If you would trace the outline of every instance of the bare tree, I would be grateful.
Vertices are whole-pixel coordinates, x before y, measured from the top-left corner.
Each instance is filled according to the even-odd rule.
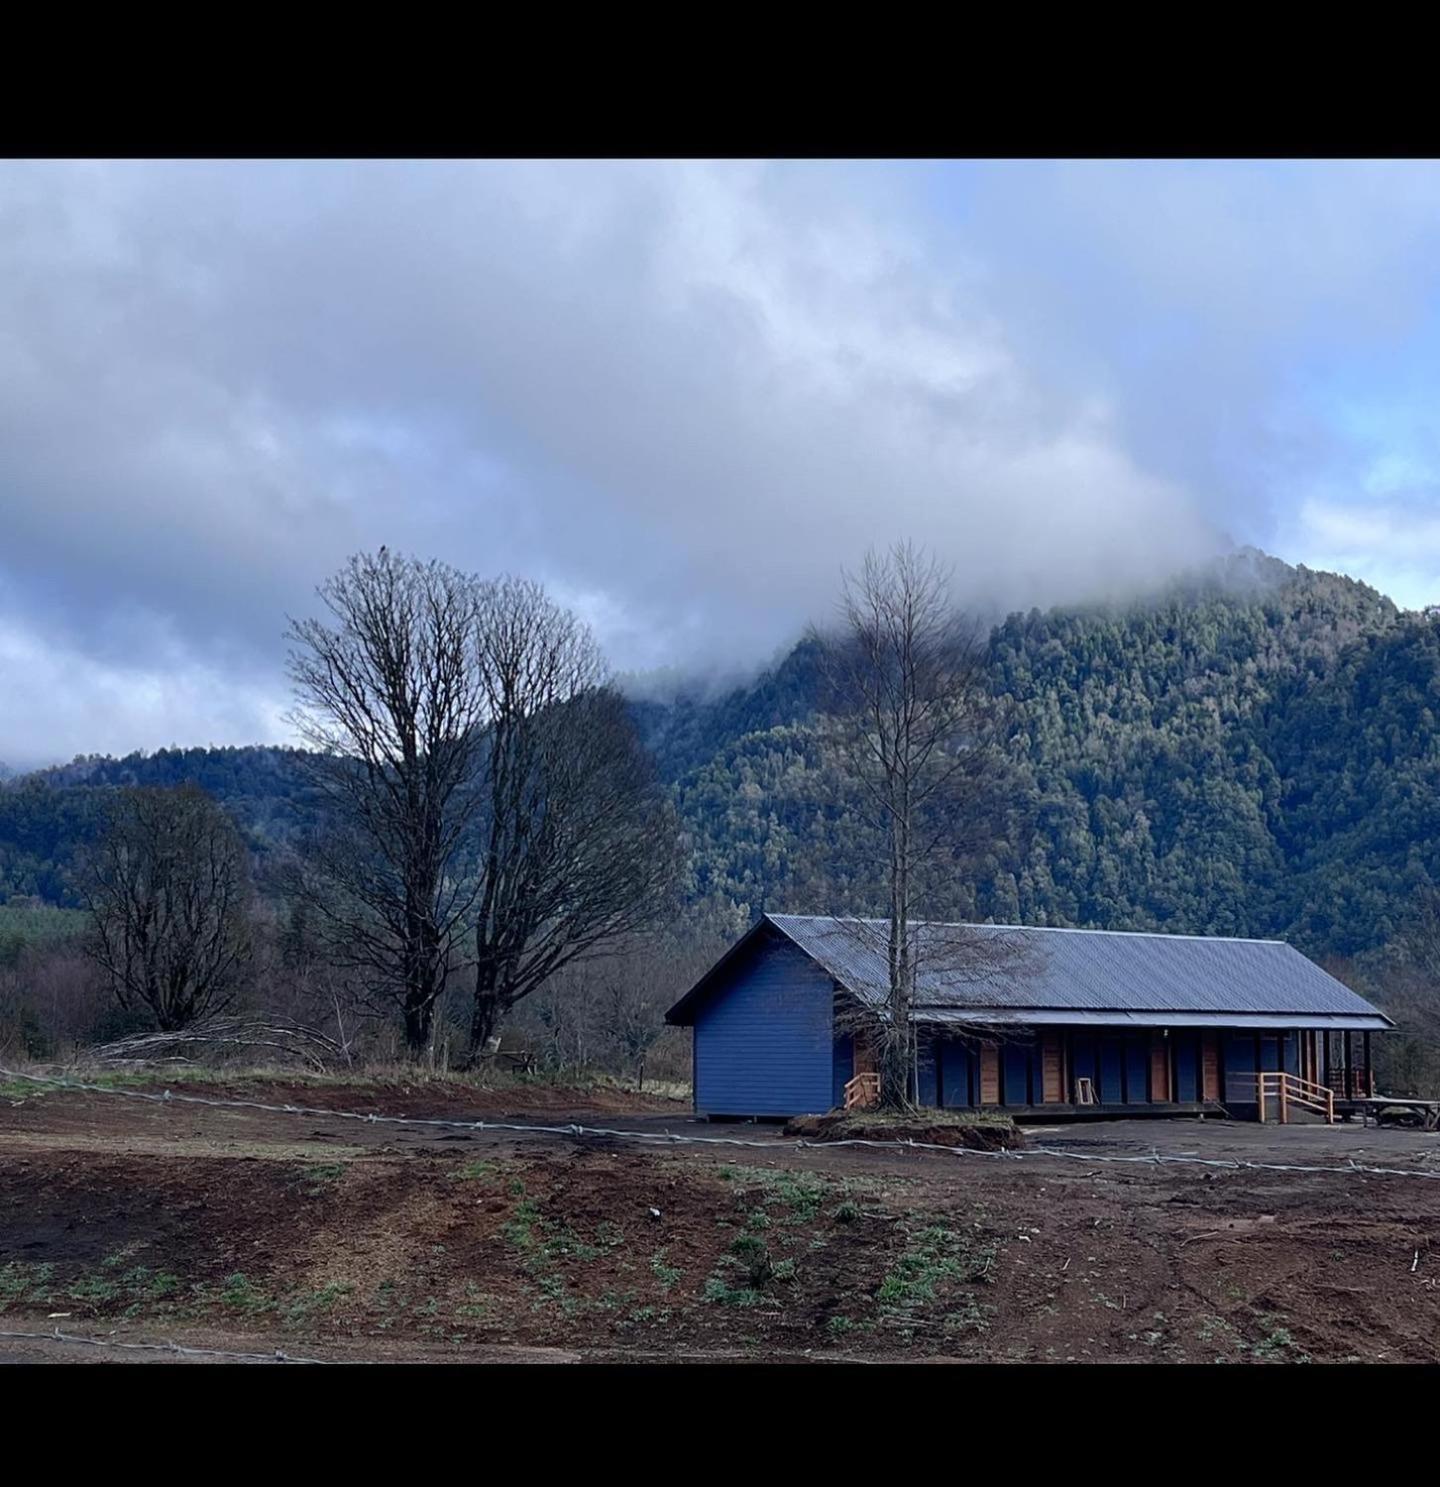
[[[987,682],[985,633],[952,606],[949,571],[905,542],[882,554],[868,553],[859,575],[844,574],[839,633],[818,639],[833,741],[867,802],[872,823],[885,845],[886,917],[876,925],[860,919],[846,921],[853,935],[881,937],[888,974],[884,1007],[862,1010],[879,1068],[882,1107],[903,1109],[911,1105],[916,1052],[912,1017],[919,960],[925,946],[954,965],[939,968],[965,978],[968,949],[957,932],[920,941],[915,931],[916,910],[934,873],[959,862],[984,829],[980,806],[993,776],[994,756],[989,744],[996,717]]]
[[[515,1020],[551,1068],[595,1067],[636,1079],[642,1088],[654,1074],[671,1079],[688,1078],[690,1053],[688,1033],[665,1023],[665,1011],[674,1002],[676,985],[691,984],[719,957],[734,934],[705,923],[705,912],[692,905],[654,931],[634,937],[605,955],[576,962],[547,982],[517,1010]]]
[[[316,619],[290,622],[290,670],[299,704],[293,720],[311,749],[306,762],[328,810],[327,830],[310,843],[300,888],[323,921],[336,963],[359,977],[370,995],[399,1007],[410,1053],[420,1054],[430,1041],[436,1001],[443,993],[476,897],[470,834],[479,801],[479,767],[486,709],[472,654],[478,585],[448,565],[392,555],[383,546],[376,555],[355,557],[318,591],[334,623]]]
[[[89,950],[126,1012],[146,1008],[161,1031],[177,1031],[228,1005],[238,989],[253,951],[248,912],[250,894],[246,848],[228,815],[197,786],[170,788],[126,788],[108,804],[106,826],[82,876],[82,892],[94,925]]]
[[[485,785],[471,1030],[471,1058],[486,1050],[504,1014],[569,963],[604,950],[654,923],[670,901],[680,866],[678,823],[618,693],[607,684],[604,663],[589,629],[531,582],[506,577],[484,587],[476,633],[477,666],[487,711]]]
[[[1390,1088],[1417,1093],[1440,1093],[1440,891],[1425,889],[1416,894],[1400,930],[1373,968],[1336,964],[1335,973],[1353,984],[1368,985],[1376,999],[1396,1023],[1396,1031],[1376,1040],[1376,1064],[1383,1082]]]

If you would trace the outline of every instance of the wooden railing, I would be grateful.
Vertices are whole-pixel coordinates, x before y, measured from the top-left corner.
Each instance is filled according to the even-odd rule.
[[[1332,1081],[1337,1097],[1344,1099],[1362,1099],[1375,1095],[1375,1087],[1372,1072],[1363,1066],[1356,1066],[1349,1069],[1337,1068],[1330,1071],[1326,1076]]]
[[[879,1074],[874,1072],[865,1072],[855,1076],[844,1086],[844,1109],[868,1107],[878,1103],[880,1090]]]
[[[1257,1075],[1259,1121],[1266,1122],[1268,1110],[1277,1110],[1279,1123],[1288,1123],[1290,1106],[1295,1105],[1321,1114],[1332,1125],[1335,1121],[1334,1104],[1335,1090],[1284,1071],[1264,1071]]]

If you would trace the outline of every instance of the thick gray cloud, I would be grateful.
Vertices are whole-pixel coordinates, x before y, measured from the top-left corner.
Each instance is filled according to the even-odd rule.
[[[839,570],[874,543],[911,535],[954,562],[961,595],[978,604],[1044,604],[1134,586],[1210,551],[1221,529],[1263,541],[1281,522],[1271,510],[1245,527],[1270,461],[1336,469],[1324,417],[1285,401],[1298,353],[1401,334],[1430,285],[1421,252],[1433,229],[1435,176],[1348,167],[1340,198],[1322,176],[1253,178],[1242,168],[1039,166],[960,168],[731,164],[43,164],[0,167],[0,757],[19,763],[86,750],[284,737],[283,620],[350,551],[383,542],[486,572],[514,569],[539,577],[592,618],[619,667],[741,665],[764,657],[831,604]],[[1316,494],[1300,479],[1280,515],[1288,520]],[[1378,250],[1365,224],[1391,233]]]

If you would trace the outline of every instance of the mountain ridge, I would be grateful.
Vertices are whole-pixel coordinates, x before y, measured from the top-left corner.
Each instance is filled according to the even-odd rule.
[[[1350,955],[1376,948],[1396,932],[1415,893],[1439,882],[1440,794],[1440,624],[1398,607],[1365,583],[1239,549],[1142,597],[1008,614],[989,633],[991,687],[1012,700],[1018,721],[1009,741],[1009,792],[989,846],[975,859],[957,858],[930,917],[1291,938],[1310,954]],[[692,852],[688,899],[742,920],[762,909],[858,912],[878,902],[861,813],[814,726],[818,683],[816,642],[806,638],[749,682],[719,693],[631,699],[631,714],[661,776],[674,792]],[[123,784],[196,782],[230,807],[262,854],[282,847],[302,827],[306,796],[295,749],[257,745],[81,758],[6,782],[0,790],[0,896],[72,902],[68,860],[89,831],[99,791]]]

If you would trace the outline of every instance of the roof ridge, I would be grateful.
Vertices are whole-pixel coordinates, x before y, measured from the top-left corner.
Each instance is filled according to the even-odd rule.
[[[1062,926],[1042,926],[954,921],[914,920],[915,927],[1017,930],[1032,932],[1086,934],[1136,938],[1143,937],[1171,940],[1195,940],[1207,942],[1270,944],[1294,948],[1288,941],[1276,938],[1197,934],[1181,932],[1119,930]],[[801,920],[842,924],[848,922],[877,926],[886,922],[883,918],[865,916],[781,913],[766,912],[764,917],[774,922],[785,920]]]

